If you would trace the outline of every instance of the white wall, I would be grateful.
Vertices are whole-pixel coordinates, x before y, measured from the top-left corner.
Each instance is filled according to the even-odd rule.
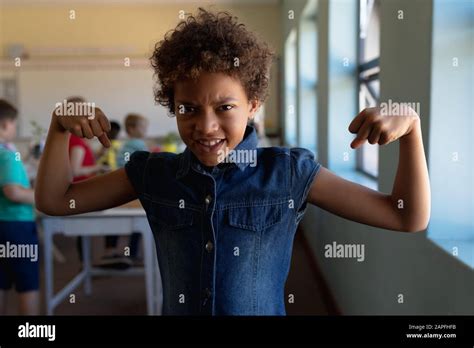
[[[130,112],[138,112],[150,120],[149,136],[163,135],[170,131],[177,131],[175,118],[169,118],[165,108],[154,104],[152,70],[146,67],[136,68],[112,67],[100,67],[87,66],[79,68],[23,68],[17,72],[17,84],[18,106],[20,114],[20,136],[29,136],[31,132],[30,120],[34,120],[44,127],[48,128],[52,111],[55,104],[70,96],[82,96],[89,102],[93,102],[104,111],[109,118],[122,122],[126,114]]]

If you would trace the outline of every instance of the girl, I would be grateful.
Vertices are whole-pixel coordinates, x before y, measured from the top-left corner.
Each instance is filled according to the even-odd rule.
[[[198,14],[182,22],[156,45],[151,61],[159,81],[155,90],[155,99],[175,115],[180,136],[187,147],[183,154],[135,152],[123,169],[79,183],[72,183],[67,148],[69,133],[88,138],[97,137],[106,148],[110,144],[106,134],[110,127],[106,116],[98,108],[93,119],[81,115],[64,117],[53,112],[47,141],[39,170],[36,196],[37,208],[49,215],[69,215],[111,208],[139,198],[145,210],[155,238],[163,285],[163,314],[182,315],[285,315],[284,287],[289,269],[294,234],[309,202],[340,216],[365,224],[398,231],[414,232],[425,229],[429,220],[430,204],[429,182],[418,115],[411,110],[409,115],[384,116],[378,108],[366,109],[354,118],[348,129],[357,136],[350,146],[357,148],[365,142],[382,145],[399,140],[400,152],[398,170],[391,194],[384,194],[342,179],[319,165],[307,149],[278,147],[258,148],[256,130],[247,125],[267,96],[269,73],[273,52],[227,12],[215,14],[200,9]],[[76,202],[74,211],[68,207],[71,198]],[[401,198],[406,209],[397,208]],[[223,159],[222,153],[230,154]]]

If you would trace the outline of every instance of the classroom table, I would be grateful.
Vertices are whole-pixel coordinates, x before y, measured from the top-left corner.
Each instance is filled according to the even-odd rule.
[[[147,315],[160,315],[162,303],[162,289],[161,278],[157,261],[155,245],[152,233],[143,208],[123,206],[98,212],[62,217],[43,215],[39,216],[39,220],[42,225],[43,233],[45,276],[46,307],[47,315],[52,315],[55,307],[67,297],[84,282],[84,290],[87,295],[92,294],[92,276],[110,275],[125,276],[144,275],[146,287]],[[109,270],[97,268],[91,265],[91,236],[120,235],[129,235],[133,232],[137,232],[142,234],[144,262],[144,268],[132,268],[125,270]],[[62,234],[66,236],[82,237],[83,259],[83,270],[78,274],[55,295],[53,285],[54,278],[53,265],[53,238],[54,234]]]

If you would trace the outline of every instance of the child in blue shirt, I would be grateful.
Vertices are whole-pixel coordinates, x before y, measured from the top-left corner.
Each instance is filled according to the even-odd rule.
[[[414,112],[404,117],[386,117],[376,108],[366,109],[354,118],[348,129],[357,136],[350,146],[356,148],[366,142],[383,145],[399,139],[400,147],[399,166],[391,195],[378,192],[340,178],[316,162],[312,153],[306,149],[278,147],[258,148],[256,129],[247,125],[266,98],[273,51],[229,13],[212,13],[199,8],[199,13],[184,20],[157,44],[151,59],[158,81],[155,91],[155,99],[175,115],[180,136],[187,147],[182,154],[135,152],[123,169],[76,184],[71,183],[67,159],[66,143],[70,132],[90,138],[97,136],[104,146],[110,146],[105,132],[110,128],[106,117],[98,108],[92,121],[81,115],[74,117],[59,117],[53,112],[49,133],[39,170],[36,199],[39,210],[55,215],[66,215],[109,208],[139,198],[146,212],[155,239],[163,286],[163,314],[180,315],[285,315],[284,288],[289,269],[294,233],[309,203],[346,218],[366,224],[399,231],[419,231],[426,227],[429,217],[430,191],[418,116]],[[70,210],[69,199],[76,199],[76,210]],[[406,209],[398,209],[399,200],[403,200]]]
[[[137,151],[148,151],[148,148],[144,140],[147,130],[148,124],[148,120],[144,117],[138,114],[128,114],[125,119],[124,124],[128,139],[124,141],[117,155],[117,163],[118,167],[124,167],[129,160],[132,154]]]
[[[0,315],[5,315],[6,293],[13,285],[18,293],[19,305],[19,314],[28,315],[39,315],[39,299],[38,291],[39,287],[38,244],[34,210],[34,194],[21,159],[20,153],[16,151],[10,143],[16,137],[16,125],[17,111],[10,103],[0,99]]]

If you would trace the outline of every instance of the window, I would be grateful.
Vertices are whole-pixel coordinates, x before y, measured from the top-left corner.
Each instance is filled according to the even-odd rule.
[[[285,146],[297,146],[297,109],[296,111],[297,103],[297,72],[296,31],[293,29],[287,39],[285,45],[285,67],[284,65],[285,74]]]
[[[298,146],[306,148],[316,154],[317,126],[317,92],[316,88],[317,80],[317,43],[316,20],[316,1],[309,1],[305,9],[304,8],[302,19],[299,25],[299,53],[298,57],[299,89],[299,109],[298,137],[299,141]]]
[[[358,67],[359,81],[359,112],[365,108],[376,106],[379,102],[380,89],[379,74],[380,70],[379,66],[380,46],[380,27],[379,12],[380,4],[379,0],[360,0],[359,7],[359,63]],[[378,178],[378,147],[365,143],[357,152],[356,168],[360,171],[374,178]]]
[[[328,85],[327,96],[328,100],[327,107],[327,140],[328,144],[327,161],[328,168],[339,175],[352,180],[354,176],[358,176],[362,179],[367,179],[366,175],[354,175],[359,174],[356,170],[356,152],[348,146],[355,137],[346,129],[357,113],[358,109],[358,76],[357,72],[358,64],[357,50],[358,44],[358,11],[359,3],[355,1],[328,1],[328,32],[327,81]],[[318,86],[325,82],[322,79]],[[319,78],[324,79],[324,75]]]
[[[427,236],[450,254],[474,268],[474,153],[472,143],[474,136],[473,110],[474,106],[473,101],[474,52],[472,48],[474,40],[474,30],[472,23],[474,8],[472,2],[459,0],[447,1],[435,0],[433,4],[433,12],[431,98],[429,142],[429,165],[432,197],[431,218]]]

